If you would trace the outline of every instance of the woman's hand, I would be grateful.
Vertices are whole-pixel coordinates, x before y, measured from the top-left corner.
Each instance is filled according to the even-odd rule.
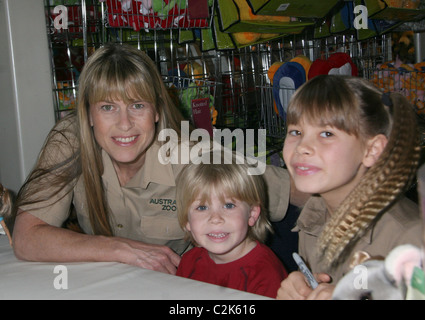
[[[119,262],[140,267],[172,274],[176,274],[176,269],[180,261],[180,256],[173,252],[169,247],[143,243],[138,241],[117,237],[109,237],[77,233],[73,231],[49,225],[38,218],[26,212],[20,212],[16,218],[13,236],[14,250],[15,254],[19,259],[32,261],[79,262]]]
[[[330,276],[324,273],[315,274],[315,279],[319,282],[319,286],[313,290],[309,285],[307,280],[303,274],[298,271],[290,273],[288,277],[284,280],[282,282],[277,294],[277,299],[282,300],[323,300],[331,298],[334,286],[329,284],[331,280]]]
[[[120,257],[121,262],[131,265],[171,274],[175,274],[181,258],[167,246],[164,246],[149,244],[123,238],[114,238],[118,241],[125,245],[119,248],[117,253]]]

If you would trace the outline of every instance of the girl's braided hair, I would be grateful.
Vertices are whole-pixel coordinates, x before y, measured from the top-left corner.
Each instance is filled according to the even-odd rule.
[[[416,172],[419,158],[419,145],[415,114],[412,107],[402,95],[398,93],[389,94],[385,93],[383,101],[388,101],[392,123],[392,127],[386,147],[377,162],[366,173],[358,185],[341,204],[325,228],[320,238],[319,244],[326,262],[330,265],[336,264],[344,256],[344,252],[357,241],[388,207],[392,205],[399,195],[405,192]]]

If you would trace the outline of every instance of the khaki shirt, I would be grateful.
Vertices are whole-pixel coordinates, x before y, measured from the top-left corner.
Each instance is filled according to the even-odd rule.
[[[176,178],[184,166],[180,164],[161,164],[158,159],[159,143],[154,143],[146,153],[145,164],[139,171],[125,186],[121,187],[110,157],[106,152],[102,150],[102,156],[104,167],[104,173],[102,178],[110,211],[111,226],[114,235],[153,244],[166,245],[173,249],[176,253],[181,254],[189,248],[189,242],[184,240],[185,232],[180,228],[177,217],[176,204]],[[50,198],[48,206],[41,209],[26,207],[21,209],[30,213],[49,224],[60,227],[69,215],[71,202],[74,206],[80,226],[86,234],[92,234],[85,196],[83,179],[81,177],[72,191],[56,202],[62,195],[55,195]],[[286,170],[272,166],[268,166],[264,175],[269,193],[268,206],[271,221],[277,221],[283,219],[289,203],[290,184],[289,176]]]
[[[324,200],[320,197],[310,197],[310,199],[304,207],[297,222],[297,227],[293,230],[299,232],[299,253],[305,259],[306,263],[311,269],[313,273],[325,272],[331,275],[334,284],[345,274],[350,270],[350,264],[353,258],[353,254],[359,251],[364,251],[372,257],[380,257],[384,258],[389,252],[397,246],[403,244],[411,244],[421,248],[422,242],[422,223],[418,206],[413,202],[407,198],[403,198],[394,205],[378,220],[376,224],[361,237],[353,249],[348,259],[340,266],[335,270],[330,272],[326,271],[318,257],[317,247],[317,240],[323,229],[326,221],[327,211]]]

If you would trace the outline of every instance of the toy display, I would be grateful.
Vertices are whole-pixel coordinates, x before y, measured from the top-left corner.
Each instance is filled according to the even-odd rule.
[[[70,88],[70,84],[68,82],[64,81],[59,81],[57,84],[57,96],[59,108],[60,111],[75,109],[76,105],[76,95],[75,88]]]
[[[283,119],[285,119],[286,112],[289,101],[291,97],[297,88],[307,81],[309,71],[311,66],[311,62],[309,58],[303,55],[299,55],[286,62],[282,62],[278,61],[273,63],[267,72],[267,75],[273,88],[273,107],[276,113]]]
[[[424,10],[419,8],[420,4],[420,0],[364,0],[369,12],[369,16],[373,19],[395,20],[400,21],[422,20],[424,18],[425,12]]]
[[[322,18],[328,14],[338,3],[338,0],[323,0],[319,1],[313,0],[288,0],[284,1],[278,0],[247,0],[252,8],[256,14],[261,15],[270,15],[270,14],[295,16],[299,17],[308,18]]]
[[[386,92],[398,92],[404,95],[413,105],[419,115],[425,115],[425,63],[423,62],[415,64],[405,64],[398,59],[396,60],[377,65],[377,69],[373,74],[371,80],[376,86],[382,89]]]
[[[212,0],[202,0],[194,1],[180,0],[99,0],[103,2],[106,1],[108,9],[108,21],[111,26],[118,27],[130,27],[137,31],[143,29],[150,29],[185,28],[203,28],[209,26],[209,19],[208,6],[212,6]]]
[[[310,79],[318,75],[323,74],[334,74],[347,75],[358,76],[358,68],[353,62],[350,56],[347,53],[337,52],[332,54],[331,54],[327,60],[318,59],[313,62],[309,70],[308,79]]]
[[[320,74],[336,74],[358,76],[358,68],[347,53],[338,52],[331,54],[327,60],[317,59],[312,63],[308,57],[302,55],[298,55],[286,63],[280,62],[273,63],[267,72],[270,82],[273,87],[274,109],[277,114],[283,119],[285,119],[286,112],[290,99],[297,88],[310,79]]]
[[[246,0],[236,0],[232,1],[224,0],[217,0],[217,13],[219,17],[220,25],[220,29],[225,32],[231,33],[240,32],[269,33],[268,34],[293,34],[300,33],[306,26],[314,24],[312,20],[307,20],[301,21],[295,18],[289,16],[273,15],[258,15],[254,14],[251,8]]]
[[[283,167],[282,148],[287,131],[286,114],[290,99],[298,88],[317,75],[333,74],[365,77],[385,92],[400,92],[411,102],[421,119],[425,120],[425,61],[418,62],[413,44],[414,34],[410,29],[402,29],[409,23],[423,23],[415,31],[423,32],[425,28],[425,0],[175,0],[45,0],[46,27],[51,55],[54,105],[58,120],[75,109],[79,75],[91,52],[108,42],[127,43],[147,53],[158,67],[174,103],[193,127],[206,129],[212,137],[218,129],[242,129],[245,135],[250,130],[265,130],[267,137],[267,162]],[[352,271],[337,284],[333,299],[425,299],[424,253],[422,248],[401,245],[385,258],[374,257],[365,252],[357,252]],[[10,210],[10,194],[0,185],[0,232],[4,240],[7,235],[12,246],[12,239],[6,224]],[[65,30],[54,29],[53,21],[60,15],[54,10],[56,6],[66,7],[69,28]],[[362,17],[365,29],[354,23],[360,12],[354,10],[360,5],[367,9],[367,15]],[[257,154],[261,149],[254,145],[252,154]],[[362,278],[362,270],[367,270],[368,278]],[[230,146],[235,150],[236,143],[233,138]],[[410,30],[402,34],[393,33],[401,30]]]

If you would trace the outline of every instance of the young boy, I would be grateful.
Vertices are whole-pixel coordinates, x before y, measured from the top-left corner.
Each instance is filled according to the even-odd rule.
[[[262,243],[271,229],[264,206],[264,199],[266,199],[265,186],[261,176],[257,175],[248,175],[247,170],[250,167],[246,164],[225,164],[222,160],[217,164],[190,164],[183,169],[177,181],[177,200],[178,216],[181,227],[187,231],[196,247],[184,254],[177,270],[177,275],[226,287],[275,298],[281,281],[287,276],[287,272],[280,261],[269,248]]]

